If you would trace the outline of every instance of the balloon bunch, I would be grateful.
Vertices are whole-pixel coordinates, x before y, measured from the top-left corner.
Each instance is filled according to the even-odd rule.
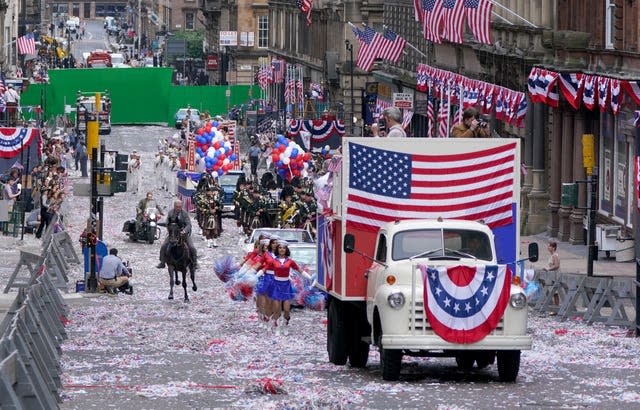
[[[288,139],[282,135],[278,135],[272,153],[272,158],[275,165],[276,171],[280,177],[289,181],[295,176],[304,177],[308,177],[308,168],[312,157],[310,152],[306,152],[298,144],[293,141]]]
[[[216,121],[212,121],[201,127],[196,130],[196,153],[195,157],[196,161],[204,160],[206,170],[210,173],[220,176],[226,173],[233,168],[233,161],[237,160],[237,155],[233,152],[233,148],[230,141],[225,141],[222,133],[217,130],[219,123]]]

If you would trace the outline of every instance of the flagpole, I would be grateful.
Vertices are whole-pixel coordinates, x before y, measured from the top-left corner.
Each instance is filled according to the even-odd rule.
[[[489,0],[492,4],[500,8],[510,14],[516,17],[530,25],[530,26],[534,28],[538,28],[538,26],[521,16],[507,7],[495,1],[491,0]]]
[[[405,44],[414,50],[422,56],[428,59],[428,56],[422,52],[414,46],[408,41],[404,37],[405,43]],[[384,25],[383,25],[383,29],[387,30],[386,29],[390,26]]]
[[[451,102],[451,90],[452,86],[450,81],[448,87],[448,92],[447,113],[447,121],[446,138],[448,138],[450,133],[450,122]]]

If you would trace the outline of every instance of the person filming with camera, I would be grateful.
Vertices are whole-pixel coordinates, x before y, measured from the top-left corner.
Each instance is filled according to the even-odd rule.
[[[478,112],[475,108],[468,108],[463,111],[462,117],[462,121],[454,125],[451,130],[450,136],[453,138],[487,138],[491,135],[488,127],[488,123],[480,118]]]

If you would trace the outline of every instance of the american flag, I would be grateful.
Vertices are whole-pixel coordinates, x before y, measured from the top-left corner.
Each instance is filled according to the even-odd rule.
[[[404,48],[406,44],[406,40],[396,34],[392,29],[386,28],[383,36],[386,41],[381,49],[379,57],[393,62],[397,62],[400,58],[403,52]]]
[[[6,85],[6,81],[5,77],[4,72],[0,72],[0,95],[1,95],[5,93],[7,89]]]
[[[463,0],[442,0],[443,3],[442,8],[442,15],[443,25],[442,38],[454,43],[462,43],[462,34],[465,17],[465,13]]]
[[[491,44],[491,16],[493,4],[490,0],[464,0],[464,4],[467,23],[478,42],[486,44]]]
[[[19,54],[23,55],[24,54],[36,55],[36,46],[34,37],[32,33],[27,34],[18,38],[17,42]]]
[[[300,12],[305,13],[307,26],[310,26],[312,22],[311,18],[312,4],[312,0],[296,0],[296,3],[297,7],[302,11]]]
[[[405,109],[403,112],[402,127],[406,130],[409,126],[413,117],[414,113],[412,110]]]
[[[443,4],[442,0],[423,0],[423,9],[424,13],[423,24],[423,32],[426,39],[435,43],[441,43],[441,29],[443,16],[443,12],[442,8]]]
[[[324,91],[322,85],[318,83],[312,82],[310,85],[310,89],[312,94],[312,98],[316,99],[321,102],[324,101]]]
[[[352,30],[359,42],[360,46],[357,57],[356,66],[365,71],[370,71],[371,68],[375,60],[379,57],[381,49],[386,41],[383,36],[370,27],[365,27],[364,30],[360,30],[356,27],[352,26]]]
[[[427,107],[427,116],[428,120],[427,135],[429,138],[433,137],[434,126],[435,120],[434,99],[431,97],[428,98]]]
[[[285,65],[284,60],[272,60],[271,65],[273,78],[273,82],[276,83],[281,83],[284,81],[285,71]]]
[[[422,22],[424,17],[422,5],[422,0],[414,0],[414,15],[415,21]]]
[[[318,217],[318,242],[320,246],[318,247],[319,256],[318,260],[321,261],[319,268],[321,272],[319,272],[318,279],[319,282],[324,284],[327,289],[331,288],[333,277],[334,265],[333,267],[334,251],[333,253],[334,233],[333,220],[322,215]]]
[[[297,102],[301,104],[305,103],[304,102],[304,90],[303,81],[300,79],[299,78],[296,82],[297,94]]]
[[[291,79],[286,81],[284,92],[284,97],[285,103],[294,103],[295,101],[295,80]]]
[[[266,89],[268,85],[272,80],[270,67],[262,66],[261,66],[258,72],[258,83],[261,89]]]
[[[470,152],[454,154],[428,155],[424,153],[415,154],[415,144],[399,144],[394,140],[393,150],[374,148],[352,142],[348,143],[349,166],[347,200],[347,227],[370,231],[379,229],[384,223],[400,219],[435,219],[439,217],[469,220],[482,220],[492,228],[513,224],[513,191],[516,142]]]
[[[636,128],[640,128],[640,111],[636,110],[635,112],[634,110],[634,124]]]
[[[449,111],[450,109],[448,100],[446,96],[443,96],[440,101],[440,104],[438,116],[438,122],[439,126],[438,131],[438,138],[447,138],[449,135],[448,123],[449,115]],[[441,92],[444,93],[444,91]]]

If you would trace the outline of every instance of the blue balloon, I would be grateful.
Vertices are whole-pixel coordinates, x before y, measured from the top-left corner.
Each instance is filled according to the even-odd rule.
[[[280,160],[278,161],[277,161],[276,165],[279,167],[281,167],[285,164]]]
[[[293,148],[291,152],[290,158],[291,156],[291,158],[295,158],[297,157],[299,152],[297,148]]]
[[[201,157],[205,156],[202,154],[204,154],[201,148],[199,147],[196,148],[196,153]]]
[[[218,171],[218,175],[220,176],[224,174],[224,173],[223,169],[219,168]]]
[[[214,154],[214,158],[218,158],[219,154],[220,155],[219,151],[215,150],[213,156]]]
[[[274,149],[278,149],[280,148],[282,144],[279,142],[277,142],[274,147],[276,148]]]
[[[212,126],[217,128],[219,123],[217,122],[219,121],[213,121],[212,124]]]
[[[229,157],[230,161],[235,161],[237,159],[237,155],[234,153]]]

